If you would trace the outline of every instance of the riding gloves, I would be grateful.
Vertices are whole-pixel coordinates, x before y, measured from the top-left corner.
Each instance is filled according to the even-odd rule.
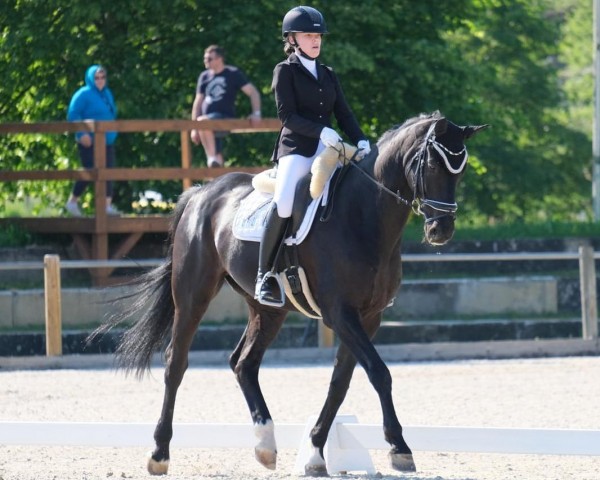
[[[337,145],[342,140],[339,134],[333,129],[328,127],[324,127],[320,134],[320,139],[326,147],[333,147]]]
[[[371,149],[369,140],[360,140],[357,145],[358,149],[360,150],[357,156],[361,159],[370,153]]]

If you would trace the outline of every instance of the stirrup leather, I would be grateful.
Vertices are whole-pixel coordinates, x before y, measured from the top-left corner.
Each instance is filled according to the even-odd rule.
[[[262,305],[277,307],[282,307],[285,303],[285,297],[284,288],[278,274],[268,271],[263,276],[259,283],[258,281],[256,288],[255,297]],[[263,286],[269,279],[274,279],[277,285],[280,295],[279,299],[272,298],[265,298],[264,294],[268,292],[263,292]]]

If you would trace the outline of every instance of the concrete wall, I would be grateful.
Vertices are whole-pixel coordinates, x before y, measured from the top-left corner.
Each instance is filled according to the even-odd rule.
[[[472,279],[458,279],[411,281],[405,281],[402,285],[393,306],[386,311],[386,316],[402,318],[421,318],[426,317],[459,318],[463,316],[518,315],[523,316],[545,314],[556,314],[558,310],[558,280],[549,276],[538,276],[534,277],[503,277]]]
[[[489,316],[557,314],[558,308],[558,283],[555,278],[548,276],[532,277],[504,277],[473,279],[453,279],[404,282],[394,303],[385,313],[386,318],[396,320],[435,318],[458,319],[462,317]],[[75,289],[63,288],[62,293],[62,318],[63,328],[99,324],[105,316],[119,308],[116,298],[127,291],[122,288],[109,290],[95,289]],[[14,290],[0,292],[0,328],[17,329],[44,325],[44,290]],[[226,284],[211,304],[204,320],[215,322],[246,320],[247,314],[245,302]]]
[[[100,324],[104,318],[117,310],[120,306],[115,300],[128,291],[124,288],[117,288],[109,290],[97,289],[66,289],[62,289],[61,302],[62,323],[64,328],[86,325],[93,325]],[[20,328],[44,325],[45,321],[44,304],[44,290],[14,290],[0,292],[0,328]],[[204,320],[219,322],[241,319],[246,317],[245,308],[245,301],[229,287],[225,286],[211,304]]]

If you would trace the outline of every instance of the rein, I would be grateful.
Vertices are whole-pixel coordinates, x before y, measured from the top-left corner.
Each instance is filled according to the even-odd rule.
[[[405,199],[399,194],[399,191],[396,193],[391,190],[371,176],[366,172],[358,166],[358,162],[357,158],[362,149],[357,149],[349,159],[345,154],[345,149],[342,143],[342,149],[337,151],[344,160],[344,165],[350,165],[354,167],[369,180],[382,190],[396,198],[398,204],[403,203],[407,206],[411,206],[413,203]]]
[[[362,174],[369,180],[382,190],[389,194],[395,198],[396,198],[398,204],[403,203],[407,206],[412,206],[415,201],[411,202],[404,198],[399,194],[399,189],[397,193],[388,188],[383,184],[379,182],[358,166],[358,162],[354,159],[349,160],[349,164],[355,167]]]

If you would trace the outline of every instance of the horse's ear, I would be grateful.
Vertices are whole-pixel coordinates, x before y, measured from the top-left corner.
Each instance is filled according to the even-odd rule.
[[[447,118],[443,117],[436,121],[435,126],[434,132],[437,137],[442,136],[447,130],[448,123]]]
[[[464,133],[464,140],[468,139],[480,131],[489,127],[491,125],[487,124],[483,124],[485,125],[473,126],[467,126],[461,127]]]

